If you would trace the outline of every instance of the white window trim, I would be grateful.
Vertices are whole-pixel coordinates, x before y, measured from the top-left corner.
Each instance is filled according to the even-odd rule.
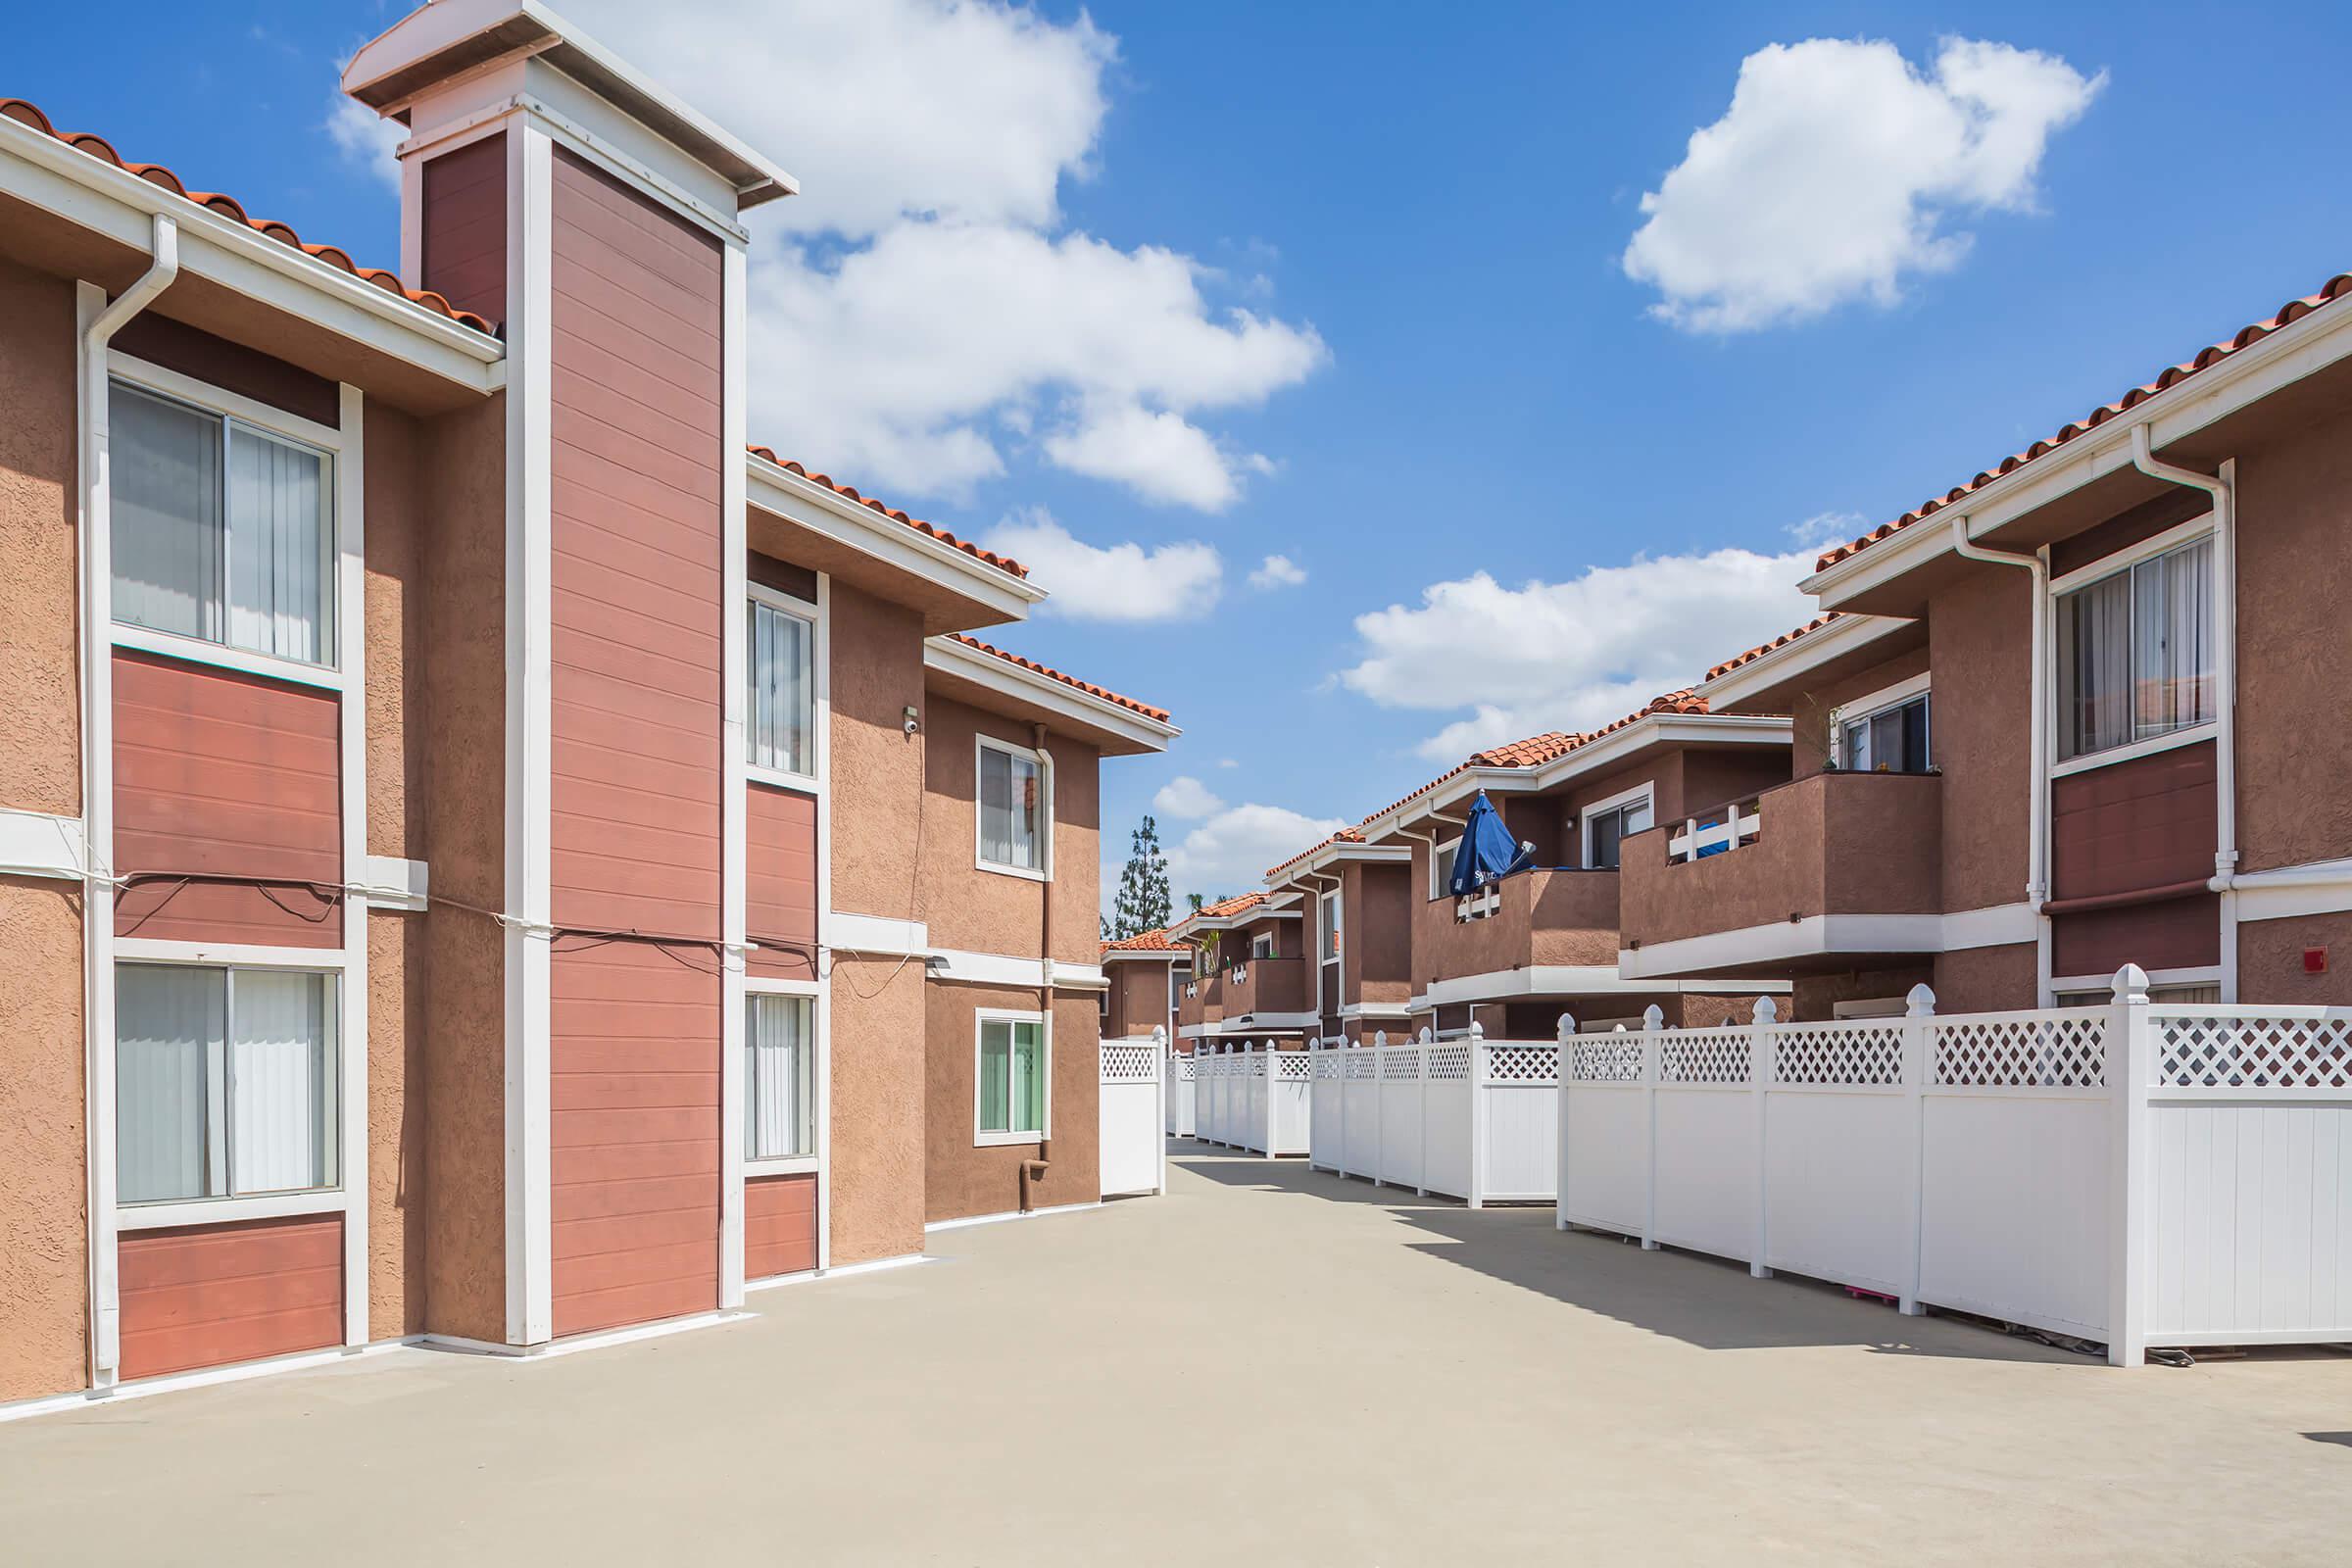
[[[973,1027],[973,1123],[975,1148],[1038,1145],[1052,1137],[1054,1106],[1054,1064],[1053,1020],[1050,1014],[1029,1010],[975,1008]],[[1011,1023],[1029,1022],[1040,1025],[1045,1094],[1043,1127],[1039,1132],[993,1132],[981,1130],[982,1049],[985,1024],[994,1021]]]
[[[1318,901],[1318,920],[1329,940],[1330,954],[1318,957],[1318,965],[1345,964],[1345,930],[1343,890],[1336,888],[1320,893]]]
[[[154,1230],[204,1224],[237,1223],[251,1220],[345,1213],[351,1205],[348,1191],[341,1186],[241,1197],[165,1200],[118,1204],[116,1228],[120,1232]]]
[[[2048,771],[2053,779],[2131,761],[2174,749],[2214,741],[2218,736],[2218,718],[2092,753],[2062,762],[2054,762]]]
[[[348,441],[345,432],[205,381],[115,350],[109,350],[110,374],[166,397],[231,417],[276,436],[339,457]]]
[[[1909,678],[1837,706],[1839,728],[1903,705],[1920,696],[1930,694],[1932,690],[1932,672],[1922,672]]]
[[[2053,579],[2048,587],[2053,600],[2215,533],[2215,520],[2210,511]]]
[[[1037,751],[985,734],[974,734],[974,866],[980,871],[1039,882],[1053,881],[1054,825],[1053,770]],[[981,776],[982,757],[991,749],[1030,762],[1037,770],[1040,804],[1039,831],[1041,865],[1038,869],[993,862],[985,858],[984,803]]]
[[[115,956],[119,963],[131,963],[312,971],[338,974],[347,966],[346,947],[317,948],[227,943],[211,943],[160,938],[119,937],[115,944]]]
[[[741,1164],[745,1179],[777,1175],[819,1174],[823,1171],[826,1143],[824,1123],[827,1110],[830,1060],[824,1029],[829,1019],[825,985],[816,981],[755,976],[746,973],[742,981],[745,1002],[760,996],[790,996],[809,1001],[809,1026],[814,1054],[810,1070],[816,1103],[811,1109],[815,1121],[812,1152],[803,1155],[760,1157],[751,1155],[747,1148]],[[738,1050],[749,1049],[748,1028],[744,1040],[738,1043]],[[746,1114],[740,1105],[733,1114],[740,1120]],[[746,1073],[744,1093],[749,1096],[749,1077]],[[820,1182],[819,1202],[826,1200]]]
[[[2171,987],[2224,984],[2224,968],[2219,965],[2199,965],[2148,971],[2147,977],[2150,987]],[[2053,977],[2049,984],[2053,995],[2112,995],[2113,974]]]
[[[2158,557],[2216,535],[2214,515],[2209,512],[2051,581],[2047,594],[2050,646],[2055,650],[2061,599]],[[2049,777],[2053,779],[2130,760],[2219,737],[2219,718],[2065,760],[2056,760],[2061,732],[2060,711],[2065,696],[2056,690],[2057,662],[2053,653],[2050,671],[2052,687],[2048,717]]]
[[[1649,806],[1652,827],[1657,825],[1654,796],[1654,779],[1618,794],[1591,804],[1580,810],[1578,820],[1582,867],[1586,869],[1601,869],[1595,862],[1592,834],[1593,819],[1597,816],[1639,802]]]
[[[335,668],[238,648],[173,632],[117,622],[110,627],[112,646],[159,655],[177,661],[342,693],[349,684],[343,672]]]
[[[1436,901],[1449,896],[1440,878],[1439,867],[1448,850],[1457,851],[1462,840],[1459,834],[1452,838],[1434,842],[1431,848],[1429,867],[1429,901]]]
[[[803,620],[808,627],[810,665],[810,729],[808,750],[811,772],[805,775],[749,761],[750,741],[749,685],[752,673],[748,644],[745,657],[746,705],[744,746],[746,757],[744,769],[747,780],[819,797],[824,794],[820,739],[828,710],[824,665],[825,651],[824,614],[821,606],[760,583],[746,580],[747,602],[760,604]]]

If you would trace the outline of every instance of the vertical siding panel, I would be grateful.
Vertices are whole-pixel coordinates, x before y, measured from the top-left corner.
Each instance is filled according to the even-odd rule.
[[[715,942],[719,935],[721,674],[721,263],[717,244],[559,149],[553,196],[553,910],[559,925]],[[553,1308],[555,1333],[569,1334],[713,1308],[717,1301],[720,988],[716,956],[707,947],[560,941],[553,973]]]
[[[809,795],[754,784],[748,787],[747,833],[747,934],[753,942],[816,942],[816,875],[815,802]],[[771,946],[750,956],[747,961],[751,973],[772,978],[814,979],[813,967],[806,954]]]
[[[815,1175],[794,1175],[754,1179],[746,1182],[746,1279],[761,1279],[816,1268]]]
[[[322,1215],[124,1234],[119,1246],[122,1376],[138,1378],[332,1347],[343,1338],[342,1216]]]
[[[498,323],[506,317],[507,153],[503,131],[427,161],[423,168],[422,247],[422,286],[443,295],[455,307],[475,312]]]

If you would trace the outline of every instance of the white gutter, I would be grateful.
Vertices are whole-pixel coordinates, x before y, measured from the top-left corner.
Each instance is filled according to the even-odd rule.
[[[117,1175],[115,1142],[115,888],[113,880],[111,509],[109,357],[111,338],[177,278],[179,270],[179,231],[173,216],[152,215],[151,267],[121,295],[91,316],[82,329],[77,384],[82,444],[80,543],[80,640],[83,911],[85,963],[85,1129],[91,1381],[93,1388],[111,1388],[117,1380],[120,1357],[119,1287],[116,1237]],[[85,313],[104,293],[86,281],[80,289]]]
[[[2226,1004],[2237,1001],[2235,866],[2239,858],[2235,828],[2234,745],[2235,684],[2234,582],[2234,460],[2225,461],[2217,477],[2156,460],[2149,426],[2143,423],[2132,427],[2133,466],[2149,476],[2175,485],[2206,492],[2213,504],[2216,639],[2218,648],[2216,736],[2217,794],[2215,874],[2209,885],[2221,895],[2222,999]]]
[[[2043,908],[2047,902],[2047,854],[2049,815],[2049,693],[2053,678],[2050,671],[2050,604],[2048,564],[2040,555],[1995,550],[1977,544],[1970,538],[1968,514],[1954,515],[1950,531],[1954,550],[1962,559],[2022,568],[2031,572],[2032,598],[2029,765],[2029,863],[2026,891],[2027,904],[2035,911],[2037,961],[2037,1006],[2050,1006],[2050,918]]]

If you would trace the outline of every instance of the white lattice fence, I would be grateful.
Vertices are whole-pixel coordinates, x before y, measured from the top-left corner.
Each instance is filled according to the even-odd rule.
[[[1559,1048],[1550,1042],[1489,1041],[1476,1032],[1468,1039],[1440,1042],[1428,1039],[1317,1052],[1310,1160],[1321,1167],[1421,1192],[1460,1197],[1475,1206],[1491,1201],[1549,1201],[1554,1193]]]
[[[1170,1054],[1167,1058],[1166,1114],[1165,1131],[1172,1136],[1191,1137],[1197,1133],[1197,1064],[1195,1056]]]
[[[1148,1039],[1106,1040],[1099,1043],[1098,1156],[1101,1193],[1107,1197],[1165,1192],[1165,1060],[1167,1050],[1164,1030]]]

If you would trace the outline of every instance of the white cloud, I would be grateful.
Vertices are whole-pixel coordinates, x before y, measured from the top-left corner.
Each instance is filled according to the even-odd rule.
[[[1418,606],[1395,605],[1354,618],[1364,657],[1338,675],[1341,683],[1386,708],[1440,712],[1468,710],[1418,745],[1422,756],[1448,763],[1481,747],[1552,729],[1584,730],[1620,717],[1660,693],[1694,684],[1709,666],[1809,619],[1813,604],[1792,585],[1813,565],[1812,548],[1775,556],[1739,549],[1636,560],[1622,566],[1591,567],[1568,581],[1505,587],[1484,572],[1428,586]]]
[[[1200,615],[1214,607],[1221,590],[1222,561],[1212,545],[1189,541],[1150,548],[1131,542],[1101,548],[1075,538],[1043,509],[1031,509],[1005,518],[982,541],[987,549],[1017,559],[1051,595],[1044,612],[1079,619],[1129,622],[1166,621]]]
[[[1229,758],[1220,758],[1215,764],[1222,769],[1229,769],[1238,768],[1240,764],[1237,759]]]
[[[396,194],[400,187],[400,170],[393,150],[408,136],[407,126],[383,118],[355,100],[337,94],[333,99],[324,126],[345,162],[386,184]]]
[[[1153,796],[1152,805],[1157,811],[1172,818],[1195,819],[1209,816],[1223,809],[1225,803],[1197,778],[1189,775],[1180,775],[1161,787]]]
[[[1172,891],[1179,897],[1193,891],[1213,899],[1262,887],[1264,870],[1324,840],[1348,823],[1343,819],[1314,818],[1287,808],[1251,803],[1229,808],[1194,829],[1168,851]]]
[[[1060,181],[1088,177],[1107,105],[1103,78],[1117,44],[1082,14],[1066,24],[998,0],[697,0],[656,8],[618,0],[580,0],[566,7],[605,43],[800,178],[804,194],[755,210],[752,266],[754,436],[885,495],[962,497],[1020,454],[1129,489],[1148,500],[1214,512],[1230,506],[1266,459],[1231,449],[1201,418],[1255,404],[1306,377],[1328,356],[1313,328],[1212,303],[1220,274],[1184,255],[1150,243],[1127,249],[1061,227]]]
[[[1286,556],[1277,554],[1266,556],[1260,565],[1250,573],[1248,579],[1250,586],[1261,590],[1303,584],[1306,580],[1306,572]]]
[[[2028,211],[2036,203],[2035,176],[2049,137],[2081,117],[2106,82],[2104,72],[2088,79],[2060,58],[2000,43],[1946,38],[1928,73],[1912,67],[1888,41],[1819,39],[1763,48],[1743,60],[1730,107],[1719,121],[1692,133],[1684,159],[1641,204],[1646,218],[1621,259],[1627,274],[1661,291],[1652,313],[1687,331],[1735,332],[1804,320],[1857,297],[1892,304],[1908,275],[1948,270],[1965,256],[1973,236],[1943,229],[1947,216],[1995,210]]]

